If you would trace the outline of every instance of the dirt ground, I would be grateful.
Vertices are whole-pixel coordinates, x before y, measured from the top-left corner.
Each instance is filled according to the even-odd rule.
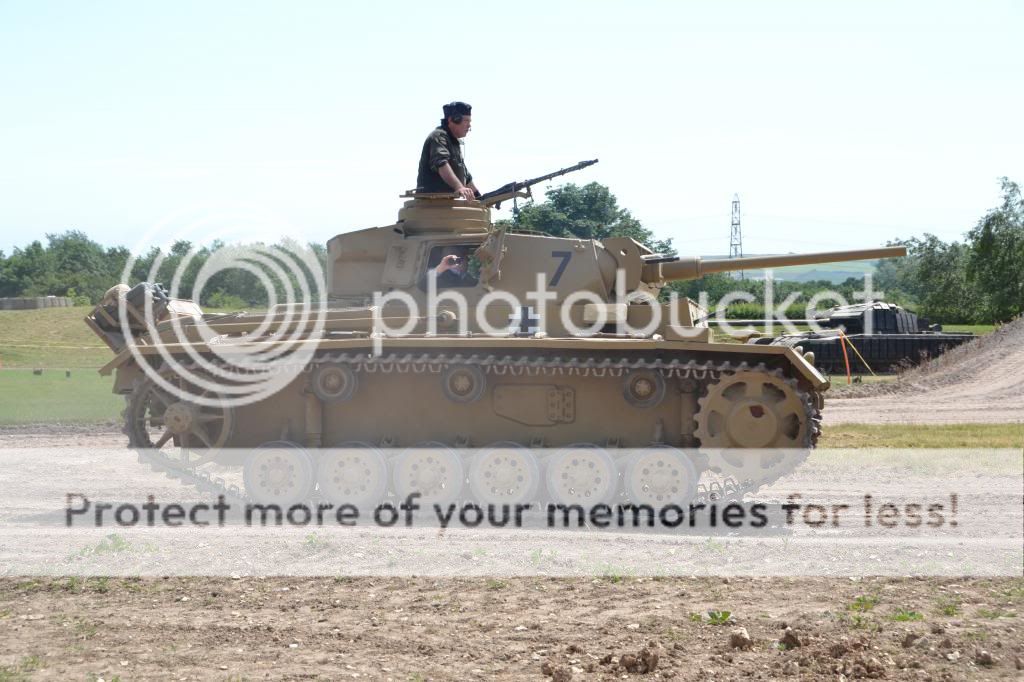
[[[764,578],[488,579],[365,578],[101,579],[5,579],[0,582],[0,679],[365,679],[378,680],[556,679],[840,679],[875,678],[927,680],[1020,679],[1024,644],[1019,610],[1024,606],[1024,580]]]
[[[1024,422],[1024,318],[1019,318],[989,335],[954,349],[936,359],[902,375],[898,382],[885,384],[867,384],[852,390],[844,389],[826,397],[825,424],[852,423],[1003,423]]]

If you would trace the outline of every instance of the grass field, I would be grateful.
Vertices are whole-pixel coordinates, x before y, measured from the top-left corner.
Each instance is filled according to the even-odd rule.
[[[918,476],[949,477],[951,481],[982,475],[1020,477],[1022,473],[1022,463],[1019,452],[992,449],[978,446],[969,449],[953,448],[928,449],[920,448],[901,449],[861,447],[844,449],[815,450],[800,468],[799,475],[825,479],[835,476],[855,475],[867,468],[880,474],[886,470],[897,476]]]
[[[35,310],[0,311],[0,368],[52,368],[56,369],[77,368],[99,368],[113,359],[113,353],[89,328],[83,320],[90,311],[91,307],[72,307]],[[229,312],[216,309],[206,309],[210,313]]]
[[[82,320],[91,308],[75,307],[34,310],[0,311],[0,425],[35,423],[97,423],[119,421],[124,399],[111,393],[112,377],[99,377],[96,370],[112,358],[113,354],[91,331]],[[43,369],[42,375],[34,375],[30,369]],[[71,371],[71,377],[64,376],[67,370]]]
[[[10,370],[0,371],[0,425],[32,424],[37,423],[99,423],[120,421],[120,413],[124,406],[124,398],[111,393],[112,377],[101,377],[92,369],[72,370],[70,378],[65,376],[65,370],[43,370],[43,375],[34,375],[30,370]]]
[[[851,378],[856,383],[871,384],[895,382],[898,378],[896,374],[880,375],[874,375],[868,374],[862,375],[854,374]],[[847,386],[847,380],[845,374],[837,374],[830,377],[832,381],[832,390],[840,386]],[[835,395],[831,393],[828,395]]]
[[[1024,448],[1024,424],[942,424],[932,425],[910,424],[843,424],[825,428],[817,445],[821,448]]]
[[[943,332],[958,333],[970,332],[979,335],[984,335],[993,332],[998,326],[989,324],[976,325],[943,324]]]
[[[93,333],[82,320],[91,309],[86,307],[72,307],[35,310],[0,311],[0,365],[4,368],[98,368],[110,360],[114,355]]]

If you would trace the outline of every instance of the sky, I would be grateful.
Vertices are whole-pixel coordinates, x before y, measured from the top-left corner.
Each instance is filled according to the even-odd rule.
[[[321,243],[338,233],[395,222],[401,193],[413,186],[422,140],[438,122],[442,103],[458,99],[473,104],[473,129],[466,140],[466,162],[483,191],[594,157],[601,163],[564,180],[603,183],[659,238],[672,238],[681,255],[728,253],[732,196],[740,196],[744,252],[765,253],[871,247],[928,232],[948,241],[959,238],[1000,201],[999,177],[1024,182],[1024,87],[1024,2],[786,2],[579,1],[442,3],[248,2],[72,2],[0,0],[0,250],[7,252],[58,231],[80,229],[101,243],[136,248],[170,239],[283,235]]]

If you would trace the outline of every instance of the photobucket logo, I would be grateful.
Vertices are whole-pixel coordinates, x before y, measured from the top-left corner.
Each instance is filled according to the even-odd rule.
[[[612,302],[595,291],[575,291],[558,304],[558,292],[547,285],[547,274],[537,273],[533,287],[521,297],[509,291],[490,290],[471,303],[465,293],[457,289],[439,289],[436,278],[428,275],[424,285],[426,292],[425,305],[407,291],[374,292],[371,310],[372,322],[373,354],[381,354],[385,339],[406,337],[415,334],[461,336],[476,334],[493,337],[527,336],[541,338],[547,336],[553,326],[560,329],[559,336],[591,337],[608,325],[614,325],[625,335],[637,338],[648,338],[662,325],[662,310],[655,295],[641,290],[616,294]],[[627,313],[630,304],[650,304],[650,315],[641,326],[632,325]],[[626,272],[620,269],[616,273],[615,292],[625,292]],[[674,308],[670,315],[670,324],[679,324]]]
[[[119,305],[121,330],[132,356],[152,382],[181,401],[215,408],[238,407],[271,397],[293,381],[310,362],[316,350],[316,340],[322,335],[327,307],[327,291],[321,264],[314,250],[279,237],[290,233],[288,227],[251,213],[205,214],[171,231],[177,239],[176,246],[150,251],[144,258],[151,261],[142,281],[170,281],[167,302],[158,291],[150,290],[142,297],[141,308]],[[242,277],[256,287],[249,298],[267,300],[267,314],[197,315],[199,309],[177,299],[190,298],[197,303],[212,294],[217,282],[229,277]],[[133,252],[122,274],[122,283],[128,284],[144,263]],[[181,247],[193,233],[214,241],[211,248],[192,246],[185,252]],[[262,233],[272,234],[273,246],[257,240]],[[156,229],[167,235],[167,221]],[[247,245],[220,244],[248,240]]]
[[[734,290],[726,293],[712,305],[704,291],[699,294],[699,310],[683,319],[681,313],[688,306],[675,291],[659,299],[649,291],[640,289],[625,294],[626,273],[618,269],[613,298],[593,290],[574,291],[559,302],[557,292],[547,286],[545,274],[538,274],[532,289],[519,296],[509,291],[491,290],[480,296],[467,296],[461,289],[438,289],[436,279],[428,277],[425,283],[426,301],[406,291],[374,292],[372,310],[373,354],[382,354],[385,339],[424,334],[428,337],[439,336],[544,337],[552,334],[569,337],[591,337],[606,331],[632,338],[652,338],[669,328],[706,327],[712,321],[723,334],[741,337],[749,334],[751,323],[765,327],[761,335],[801,334],[801,326],[819,334],[825,330],[817,312],[827,303],[842,306],[850,305],[847,298],[837,290],[823,290],[810,295],[803,309],[804,319],[789,319],[786,311],[805,295],[795,290],[779,302],[775,302],[774,285],[770,270],[765,273],[763,304],[750,291]],[[754,304],[760,318],[741,322],[727,315],[728,308],[735,303]],[[884,294],[873,289],[871,276],[866,274],[864,290],[852,292],[854,300],[867,302],[880,299]],[[871,334],[872,316],[864,315],[864,332]],[[642,308],[644,314],[633,317],[629,311]]]

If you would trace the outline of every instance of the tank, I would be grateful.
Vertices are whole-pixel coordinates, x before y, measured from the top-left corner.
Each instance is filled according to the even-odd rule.
[[[818,369],[830,374],[846,374],[848,362],[850,373],[889,372],[919,364],[924,360],[939,356],[947,350],[976,338],[972,333],[944,333],[940,325],[934,324],[899,305],[880,301],[871,301],[866,303],[833,307],[804,322],[813,322],[824,330],[753,339],[747,342],[758,345],[799,347],[814,354],[814,364]],[[844,355],[841,334],[845,336],[848,346]]]
[[[366,506],[417,492],[425,505],[472,498],[484,502],[682,504],[709,497],[739,497],[792,471],[818,439],[828,379],[794,346],[717,343],[706,321],[707,312],[688,298],[658,296],[666,283],[716,272],[905,255],[902,247],[719,260],[656,254],[630,238],[596,240],[552,237],[493,224],[488,201],[458,201],[443,195],[408,196],[394,224],[341,234],[327,242],[327,302],[316,311],[316,327],[299,333],[294,347],[305,353],[272,394],[242,405],[232,399],[248,377],[240,369],[220,375],[243,350],[273,350],[285,344],[284,334],[298,329],[292,308],[263,313],[204,314],[194,302],[173,299],[157,286],[115,287],[86,321],[116,354],[99,373],[114,376],[113,391],[126,397],[125,432],[148,464],[200,487],[222,490],[197,469],[208,461],[241,468],[245,488],[229,492],[262,502],[285,504],[317,498]],[[443,262],[459,264],[439,273]]]

